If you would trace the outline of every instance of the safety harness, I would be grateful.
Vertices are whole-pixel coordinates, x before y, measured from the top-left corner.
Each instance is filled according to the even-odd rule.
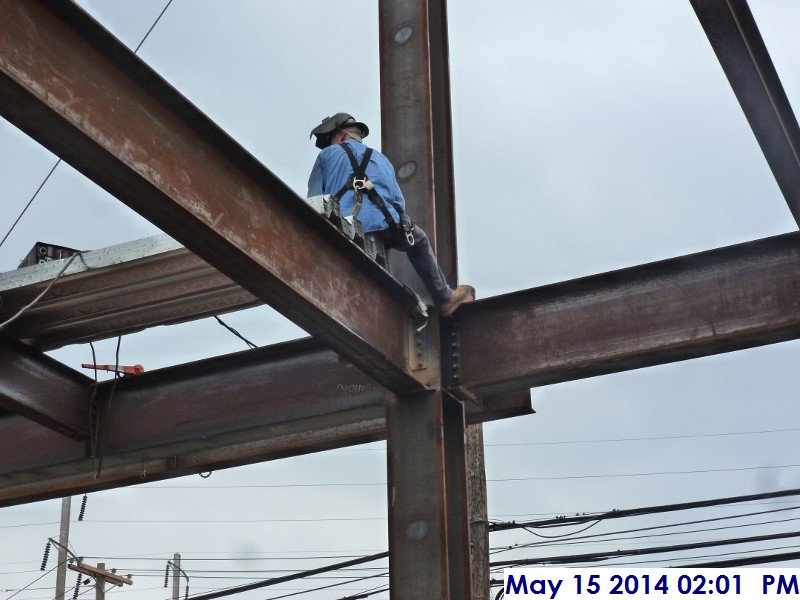
[[[411,220],[402,210],[399,206],[394,206],[400,219],[400,226],[393,218],[385,202],[366,175],[366,169],[373,152],[372,148],[367,147],[359,164],[352,150],[347,143],[339,144],[348,156],[353,172],[346,184],[334,195],[338,201],[350,189],[354,190],[355,204],[353,212],[353,218],[357,216],[361,208],[362,195],[365,191],[369,198],[379,209],[385,218],[396,244],[403,244],[408,248],[414,245],[414,238],[413,234],[414,226]]]

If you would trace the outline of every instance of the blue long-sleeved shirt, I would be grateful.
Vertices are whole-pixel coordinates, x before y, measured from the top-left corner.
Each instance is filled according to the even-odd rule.
[[[308,197],[323,194],[335,194],[348,182],[353,170],[345,151],[338,144],[324,149],[319,153],[310,175],[308,185]],[[374,149],[365,173],[385,203],[395,222],[400,222],[396,206],[405,211],[405,201],[396,179],[395,170],[387,158]],[[365,233],[387,229],[388,225],[382,212],[364,192],[362,196],[362,206],[357,217],[362,223]],[[349,190],[339,199],[343,217],[351,215],[355,205],[354,191]],[[364,144],[351,140],[344,142],[348,144],[359,162],[367,148]]]

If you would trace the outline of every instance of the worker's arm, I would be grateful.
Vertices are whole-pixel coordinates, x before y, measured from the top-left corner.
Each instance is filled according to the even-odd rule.
[[[324,162],[322,159],[322,152],[317,157],[317,158],[310,174],[308,182],[308,189],[307,196],[308,198],[326,193],[324,189]]]

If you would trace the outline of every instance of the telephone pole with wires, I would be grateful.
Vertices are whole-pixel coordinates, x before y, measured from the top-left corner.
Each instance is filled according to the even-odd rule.
[[[58,563],[56,581],[55,600],[63,600],[65,594],[66,580],[67,556],[68,550],[71,504],[72,496],[62,497],[61,517],[58,550]]]
[[[165,589],[168,585],[169,577],[171,568],[173,579],[172,592],[173,590],[172,599],[175,600],[179,600],[180,594],[180,575],[182,574],[186,581],[185,594],[185,598],[188,599],[189,589],[189,578],[187,573],[180,567],[181,557],[180,553],[175,553],[172,561],[167,561],[164,585]]]
[[[105,600],[105,587],[108,582],[115,586],[132,585],[133,582],[130,576],[125,577],[118,575],[113,571],[106,570],[105,563],[100,563],[95,567],[79,562],[75,565],[70,564],[69,569],[92,577],[95,581],[95,600]]]

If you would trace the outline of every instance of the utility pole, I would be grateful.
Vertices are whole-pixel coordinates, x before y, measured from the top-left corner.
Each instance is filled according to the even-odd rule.
[[[67,552],[69,537],[71,502],[71,496],[62,498],[61,518],[58,551],[58,560],[55,595],[55,600],[63,600],[65,594],[67,561]]]
[[[105,569],[105,563],[100,563],[95,567],[81,563],[75,565],[69,565],[69,569],[73,570],[91,577],[95,579],[96,600],[105,600],[105,586],[107,582],[120,587],[125,584],[132,585],[133,581],[130,577],[124,577]]]
[[[181,557],[180,553],[175,553],[173,559],[172,568],[173,566],[173,600],[179,600],[179,596],[180,594],[179,590],[180,576],[180,561]]]
[[[181,574],[186,578],[186,595],[188,598],[189,575],[180,567],[181,557],[180,553],[175,553],[172,561],[167,561],[167,569],[164,584],[164,588],[167,588],[170,569],[172,566],[172,571],[173,583],[172,587],[173,591],[172,600],[179,600],[180,596],[179,581]]]

